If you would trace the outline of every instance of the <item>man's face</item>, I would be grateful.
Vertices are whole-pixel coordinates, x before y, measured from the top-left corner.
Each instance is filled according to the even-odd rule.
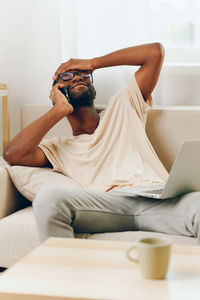
[[[92,106],[96,95],[96,92],[93,85],[91,81],[91,77],[88,77],[84,76],[86,73],[85,74],[78,70],[73,70],[69,72],[74,74],[73,78],[72,78],[68,80],[63,80],[65,77],[62,80],[62,76],[60,77],[58,82],[64,84],[68,91],[69,97],[68,101],[69,100],[73,107],[76,108],[85,106],[89,107]]]

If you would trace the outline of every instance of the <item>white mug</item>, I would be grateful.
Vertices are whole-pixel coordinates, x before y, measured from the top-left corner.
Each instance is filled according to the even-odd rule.
[[[127,250],[126,254],[127,254],[128,259],[136,263],[139,263],[143,277],[149,279],[164,279],[167,272],[169,262],[171,246],[171,240],[167,239],[155,238],[145,238],[140,240],[139,241],[136,246],[133,246]],[[138,259],[133,257],[132,257],[131,253],[135,248],[138,249],[139,254]]]

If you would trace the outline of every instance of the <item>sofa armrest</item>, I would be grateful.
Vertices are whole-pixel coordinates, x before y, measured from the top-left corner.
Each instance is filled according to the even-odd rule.
[[[11,180],[7,170],[5,166],[1,166],[0,169],[0,219],[16,211],[25,206],[24,198],[23,197],[16,189]]]

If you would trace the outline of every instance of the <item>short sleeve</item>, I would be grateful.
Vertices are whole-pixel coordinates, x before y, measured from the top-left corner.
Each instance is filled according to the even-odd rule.
[[[39,149],[40,147],[52,165],[53,167],[53,171],[61,172],[62,174],[62,167],[61,169],[62,163],[62,162],[60,158],[59,153],[61,150],[61,146],[63,143],[63,139],[67,139],[64,137],[53,137],[55,138],[43,139],[39,145]]]
[[[134,74],[131,78],[127,85],[116,95],[115,94],[116,99],[118,99],[122,102],[120,103],[127,102],[130,104],[137,114],[140,120],[144,123],[146,122],[147,114],[147,112],[151,109],[152,105],[152,100],[151,96],[145,103],[145,101],[142,95],[142,94],[138,85]]]

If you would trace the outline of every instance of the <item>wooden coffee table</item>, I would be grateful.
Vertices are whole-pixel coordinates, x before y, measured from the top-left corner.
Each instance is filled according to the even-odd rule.
[[[134,243],[124,242],[105,241],[74,239],[50,238],[8,270],[0,277],[0,300],[34,300],[89,299],[131,299],[144,300],[187,299],[195,300],[200,299],[200,246],[173,246],[169,270],[165,280],[151,280],[143,279],[138,266],[128,260],[126,257],[125,251]]]

